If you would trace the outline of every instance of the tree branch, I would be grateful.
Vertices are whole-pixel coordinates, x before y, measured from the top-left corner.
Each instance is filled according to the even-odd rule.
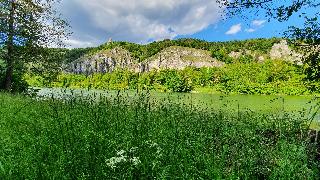
[[[247,2],[241,3],[243,2],[237,2],[229,3],[227,6],[227,8],[233,9],[236,8],[241,8],[253,6],[262,6],[264,4],[272,2],[274,0],[262,0],[264,1],[254,2]]]

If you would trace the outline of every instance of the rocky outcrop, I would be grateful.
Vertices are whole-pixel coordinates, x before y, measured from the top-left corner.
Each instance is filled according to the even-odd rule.
[[[95,54],[90,55],[86,55],[82,57],[68,65],[65,69],[66,72],[78,74],[82,74],[103,73],[108,73],[112,72],[116,69],[118,68],[125,69],[136,69],[137,65],[137,63],[135,59],[131,57],[130,53],[126,50],[123,49],[119,47],[118,47],[111,50],[107,50],[101,51]]]
[[[232,58],[236,59],[240,58],[243,54],[242,52],[237,52],[233,51],[229,53],[228,56]]]
[[[199,68],[204,67],[219,67],[224,65],[224,63],[212,58],[210,52],[191,48],[173,46],[163,50],[157,54],[147,59],[146,62],[140,64],[141,70],[142,71],[149,71],[155,69],[155,70],[162,69],[177,69],[179,70],[192,66]]]
[[[240,58],[240,57],[245,55],[249,55],[256,59],[259,62],[264,62],[266,58],[267,59],[271,59],[273,60],[277,59],[286,61],[294,63],[300,65],[302,64],[302,59],[303,55],[296,52],[290,48],[286,40],[283,40],[278,43],[275,43],[272,47],[269,54],[260,55],[262,54],[255,52],[257,51],[244,50],[246,51],[237,51],[239,52],[233,51],[228,54],[229,57],[236,59]]]
[[[162,51],[140,63],[131,56],[130,52],[120,47],[112,49],[103,50],[93,54],[89,54],[84,56],[69,64],[64,68],[66,72],[71,73],[79,74],[106,73],[112,72],[116,69],[127,69],[136,72],[147,72],[152,70],[167,69],[176,69],[180,70],[192,66],[199,68],[204,67],[220,67],[224,65],[224,63],[211,57],[211,53],[208,51],[191,48],[176,46],[172,46],[162,50]],[[235,59],[245,55],[249,55],[261,62],[265,61],[265,59],[280,59],[294,63],[301,64],[302,55],[297,53],[290,48],[285,40],[284,40],[279,43],[274,44],[269,54],[262,54],[255,51],[244,50],[236,52],[237,51],[233,51],[228,55]]]
[[[270,58],[273,59],[281,59],[290,62],[298,64],[302,64],[302,59],[303,55],[296,52],[291,49],[290,48],[286,40],[283,40],[278,43],[274,44],[270,52]]]
[[[81,74],[104,73],[108,73],[113,72],[116,68],[123,69],[127,69],[136,72],[147,72],[152,70],[165,69],[183,69],[190,66],[193,66],[198,68],[203,67],[221,67],[224,63],[218,61],[210,56],[210,52],[191,48],[179,47],[170,47],[163,50],[157,54],[149,58],[145,61],[139,64],[132,56],[131,58],[130,52],[119,47],[113,49],[101,51],[97,53],[90,55],[86,55],[71,63],[64,70],[69,73]]]

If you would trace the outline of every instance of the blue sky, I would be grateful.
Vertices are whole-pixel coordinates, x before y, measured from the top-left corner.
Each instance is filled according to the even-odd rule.
[[[303,21],[296,15],[289,19],[289,21],[281,23],[274,20],[269,21],[265,18],[263,13],[257,14],[246,12],[242,15],[247,18],[237,17],[225,18],[221,10],[215,1],[209,0],[136,0],[92,0],[88,1],[80,0],[62,0],[59,9],[63,15],[69,22],[72,27],[73,34],[66,43],[70,47],[81,47],[96,46],[105,42],[110,38],[116,41],[128,41],[138,43],[146,43],[152,41],[165,39],[188,38],[196,38],[211,41],[217,41],[240,40],[254,38],[258,38],[281,37],[288,26],[295,25],[301,25]]]
[[[304,22],[295,18],[290,18],[290,20],[286,22],[278,22],[277,20],[271,19],[269,22],[265,17],[258,18],[248,14],[248,19],[238,18],[236,17],[230,18],[226,20],[222,20],[215,24],[211,25],[199,32],[195,33],[191,35],[177,36],[176,38],[190,37],[193,38],[201,39],[209,41],[221,41],[240,40],[256,38],[263,38],[282,37],[284,36],[284,32],[288,30],[288,27],[293,25],[296,26],[301,26]]]

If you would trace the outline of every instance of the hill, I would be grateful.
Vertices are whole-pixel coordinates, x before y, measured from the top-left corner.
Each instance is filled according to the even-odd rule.
[[[253,39],[241,41],[216,42],[208,42],[203,40],[195,39],[185,39],[170,40],[166,40],[149,43],[144,45],[127,42],[109,42],[101,45],[97,47],[81,48],[72,49],[68,51],[67,58],[69,62],[82,56],[88,54],[94,54],[102,50],[111,49],[117,47],[121,47],[129,51],[135,59],[138,59],[140,63],[144,61],[148,58],[158,53],[162,50],[169,47],[173,46],[177,46],[186,47],[204,50],[211,51],[225,50],[227,52],[235,51],[240,50],[255,50],[259,51],[263,53],[267,53],[275,43],[278,43],[282,40],[278,38],[264,39]]]
[[[281,59],[298,62],[300,56],[292,51],[283,39],[271,38],[273,39],[254,39],[241,41],[219,42],[211,42],[195,39],[164,40],[144,45],[126,42],[109,42],[97,47],[78,49],[74,49],[66,51],[65,66],[64,71],[71,73],[77,73],[86,74],[111,72],[118,68],[131,70],[137,72],[142,72],[149,71],[153,69],[183,69],[188,66],[203,67],[219,67],[226,63],[231,63],[237,60],[244,61],[263,61],[266,59]]]

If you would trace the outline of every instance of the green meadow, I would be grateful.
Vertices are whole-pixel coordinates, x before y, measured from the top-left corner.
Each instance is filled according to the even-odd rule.
[[[187,94],[146,92],[98,91],[47,89],[41,89],[36,96],[25,96],[0,93],[0,179],[240,179],[316,179],[320,176],[319,149],[315,132],[310,130],[310,124],[317,124],[315,120],[319,105],[317,100],[312,97],[292,96],[258,96],[202,94],[191,93]]]
[[[318,98],[318,95],[308,96],[273,95],[253,95],[225,94],[214,92],[201,92],[196,91],[193,93],[176,93],[174,92],[168,93],[153,91],[141,91],[149,95],[151,101],[171,101],[178,104],[183,104],[187,106],[194,106],[213,110],[222,109],[234,111],[244,111],[249,110],[254,112],[275,113],[284,111],[289,113],[292,112],[297,112],[310,109],[314,104]],[[102,95],[108,97],[113,98],[119,94],[124,97],[128,97],[127,100],[134,99],[140,91],[134,90],[119,91],[111,90],[97,90],[79,89],[57,88],[38,88],[37,96],[52,97],[62,99],[81,96],[82,97],[89,97]],[[205,90],[199,89],[199,91],[203,91]]]

